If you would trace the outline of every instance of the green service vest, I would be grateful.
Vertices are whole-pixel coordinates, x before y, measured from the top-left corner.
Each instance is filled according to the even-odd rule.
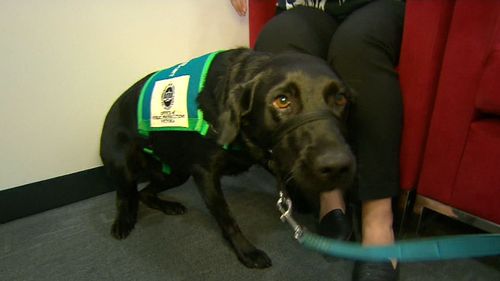
[[[159,71],[155,73],[147,80],[142,89],[139,97],[137,114],[138,120],[138,128],[139,134],[148,138],[151,131],[193,131],[205,136],[209,128],[209,124],[204,120],[202,110],[198,108],[197,100],[199,93],[203,90],[208,70],[215,57],[221,51],[217,51],[193,59],[187,62],[176,65],[170,68]],[[144,148],[143,151],[151,155],[159,161],[162,162],[151,148]],[[170,174],[171,170],[170,165],[163,163],[162,171],[166,174]]]
[[[140,134],[147,137],[151,131],[166,131],[170,130],[181,131],[194,131],[199,133],[204,136],[208,132],[209,124],[203,119],[203,113],[198,107],[197,99],[204,86],[207,73],[210,66],[213,60],[220,51],[207,54],[191,60],[157,72],[148,79],[141,91],[138,104],[138,129]]]

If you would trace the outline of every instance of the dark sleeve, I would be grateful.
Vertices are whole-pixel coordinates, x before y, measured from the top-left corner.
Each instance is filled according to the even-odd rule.
[[[353,11],[372,1],[373,0],[277,0],[277,13],[287,10],[291,9],[298,6],[305,6],[315,8],[326,11],[330,15],[334,17],[338,22],[342,21],[346,17]]]

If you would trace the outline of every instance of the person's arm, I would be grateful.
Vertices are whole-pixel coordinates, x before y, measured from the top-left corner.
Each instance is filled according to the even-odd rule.
[[[245,16],[247,11],[247,0],[231,0],[231,3],[234,8],[239,15],[241,16]]]

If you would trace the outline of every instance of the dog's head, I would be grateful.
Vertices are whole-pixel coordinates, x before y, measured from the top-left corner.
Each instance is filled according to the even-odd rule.
[[[335,189],[346,189],[352,184],[355,167],[355,160],[350,148],[346,141],[345,116],[351,96],[345,85],[324,61],[307,55],[289,53],[271,56],[256,69],[252,78],[233,87],[228,96],[225,108],[219,119],[219,142],[223,144],[231,143],[238,136],[250,146],[254,146],[262,151],[262,157],[269,157],[273,172],[283,180],[288,181],[306,197],[315,196],[320,192]]]

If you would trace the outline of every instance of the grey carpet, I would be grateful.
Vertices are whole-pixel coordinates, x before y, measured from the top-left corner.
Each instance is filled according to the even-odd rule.
[[[275,190],[273,178],[261,169],[253,169],[244,175],[224,179],[223,184],[227,199],[242,229],[249,239],[272,258],[273,267],[261,270],[246,268],[241,264],[223,239],[215,222],[206,209],[191,180],[181,187],[162,193],[162,197],[179,200],[189,209],[187,214],[179,216],[167,216],[141,205],[138,224],[129,238],[118,242],[110,236],[109,231],[114,215],[114,194],[110,193],[60,208],[0,225],[0,280],[148,280],[249,280],[303,280],[318,281],[350,280],[352,261],[329,258],[304,249],[292,239],[289,227],[279,221],[279,215],[275,208]],[[459,260],[443,262],[401,264],[401,280],[451,281],[470,280],[500,280],[499,258],[489,258],[477,260]],[[312,216],[302,215],[296,217],[312,229],[314,222]]]

